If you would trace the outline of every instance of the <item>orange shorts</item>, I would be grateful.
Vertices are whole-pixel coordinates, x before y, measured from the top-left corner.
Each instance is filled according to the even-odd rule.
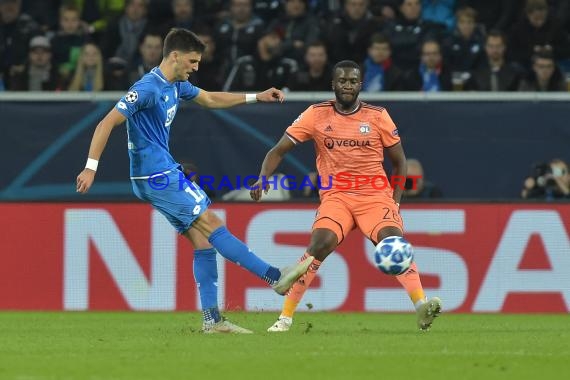
[[[339,245],[342,242],[349,232],[357,226],[366,237],[376,244],[378,232],[385,227],[394,227],[399,228],[403,233],[403,223],[399,213],[398,207],[393,199],[383,195],[361,195],[342,193],[339,192],[324,196],[318,209],[313,226],[313,230],[317,228],[326,228],[332,230],[337,236]]]

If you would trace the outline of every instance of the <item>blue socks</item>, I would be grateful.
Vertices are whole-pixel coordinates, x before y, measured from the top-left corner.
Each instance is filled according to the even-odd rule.
[[[278,268],[269,265],[249,250],[249,248],[229,232],[226,227],[220,227],[211,234],[209,241],[215,248],[203,249],[194,251],[193,271],[200,298],[204,320],[204,325],[213,324],[222,320],[220,312],[218,308],[217,285],[218,275],[217,270],[216,253],[218,252],[227,259],[245,268],[272,285],[279,280],[281,273]]]
[[[223,226],[213,231],[208,240],[223,257],[234,263],[243,267],[268,283],[272,285],[278,281],[281,274],[279,269],[271,266],[253,253],[246,245],[229,232],[225,226]]]
[[[212,324],[221,321],[221,316],[218,308],[217,287],[218,274],[217,273],[216,250],[212,248],[208,249],[196,250],[194,252],[193,271],[200,298],[205,324]]]

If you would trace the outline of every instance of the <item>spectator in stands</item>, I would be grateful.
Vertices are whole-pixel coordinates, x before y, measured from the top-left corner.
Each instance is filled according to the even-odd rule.
[[[0,80],[4,80],[6,88],[11,88],[9,81],[11,74],[15,74],[24,70],[24,66],[28,57],[28,48],[31,37],[32,37],[40,32],[38,25],[29,15],[21,12],[20,0],[0,0]]]
[[[58,16],[58,10],[62,1],[60,0],[20,0],[22,5],[22,12],[32,17],[39,25],[41,31],[45,34],[50,30],[57,30]]]
[[[216,46],[223,60],[222,65],[226,68],[231,68],[239,57],[245,56],[254,55],[256,51],[257,42],[260,38],[265,28],[265,25],[262,19],[254,15],[252,11],[252,0],[231,0],[230,5],[230,15],[217,26],[215,33]]]
[[[456,0],[422,0],[422,18],[424,21],[428,21],[442,25],[449,31],[454,31],[456,21],[454,13]]]
[[[52,38],[51,42],[53,55],[53,63],[58,69],[60,75],[65,83],[69,83],[70,78],[76,67],[80,52],[82,47],[86,41],[86,34],[81,24],[80,15],[78,7],[72,4],[65,4],[60,7],[59,14],[59,30],[56,35]]]
[[[566,32],[570,32],[570,1],[566,0],[548,0],[549,10],[549,14],[557,20],[557,22],[561,24]]]
[[[408,91],[416,91],[431,92],[448,91],[452,91],[451,73],[443,64],[440,46],[436,40],[425,40],[421,46],[421,61],[418,68],[407,73],[405,78],[404,89]]]
[[[484,33],[482,29],[476,22],[476,11],[472,8],[468,7],[464,7],[457,10],[456,15],[457,25],[453,35],[447,38],[444,43],[444,60],[452,72],[468,73],[482,63],[484,59]]]
[[[310,6],[312,13],[324,20],[330,19],[338,14],[342,11],[342,0],[311,0]]]
[[[191,30],[195,30],[194,4],[194,0],[171,0],[172,17],[167,20],[161,27],[163,35],[166,35],[170,29],[175,28],[183,28]]]
[[[391,42],[392,50],[392,59],[397,66],[404,71],[415,70],[420,63],[419,54],[421,42],[427,39],[434,39],[439,40],[445,30],[443,26],[430,22],[421,20],[422,5],[419,0],[401,0],[399,8],[399,13],[395,20],[388,23],[385,28],[385,32]]]
[[[128,90],[131,85],[129,78],[129,69],[127,61],[119,57],[110,57],[104,64],[104,78],[103,82],[105,91],[124,91]]]
[[[194,3],[195,12],[193,13],[200,16],[201,23],[208,25],[216,25],[222,20],[228,17],[229,13],[225,8],[225,4],[227,0],[202,0]]]
[[[270,23],[269,29],[280,29],[283,34],[282,52],[284,57],[295,59],[298,63],[302,63],[306,46],[310,43],[319,39],[320,35],[320,31],[317,19],[308,12],[308,0],[285,0],[285,12],[277,19]]]
[[[465,85],[466,89],[480,91],[516,91],[519,87],[522,75],[521,71],[511,63],[505,60],[506,42],[504,34],[497,30],[488,32],[485,44],[486,60],[482,63],[474,70],[472,75]]]
[[[324,37],[326,41],[329,54],[330,60],[336,62],[343,60],[352,60],[356,62],[362,62],[366,58],[368,43],[371,35],[380,29],[381,25],[372,15],[369,10],[369,0],[346,0],[343,11],[326,24],[324,31]]]
[[[408,177],[405,184],[404,198],[408,199],[412,198],[417,199],[424,198],[441,198],[443,195],[439,187],[432,182],[425,179],[423,167],[419,160],[412,158],[407,158],[407,175]]]
[[[160,33],[152,31],[146,34],[145,34],[139,46],[139,55],[131,65],[129,70],[128,79],[129,85],[133,84],[152,69],[160,64],[162,57],[163,40]]]
[[[266,25],[277,19],[283,10],[283,5],[282,7],[283,0],[253,0],[252,4],[253,8],[253,13],[262,19]]]
[[[512,59],[527,69],[531,67],[531,57],[536,52],[535,48],[547,45],[552,46],[554,56],[556,60],[569,57],[569,45],[568,34],[564,30],[561,23],[553,17],[549,15],[548,5],[546,0],[527,0],[524,10],[524,14],[522,18],[512,29],[510,40],[510,47]]]
[[[146,31],[147,23],[148,0],[126,0],[124,14],[109,24],[106,31],[101,44],[102,53],[105,58],[114,57],[118,57],[123,59],[130,65],[137,51],[140,40]]]
[[[174,15],[172,9],[173,4],[173,0],[148,0],[148,24],[152,26],[153,29],[160,28],[173,19]]]
[[[211,30],[204,26],[194,31],[205,44],[206,48],[202,54],[202,58],[197,72],[192,73],[190,80],[193,84],[207,91],[221,91],[225,79],[224,76],[224,69],[218,56],[216,44]]]
[[[83,27],[87,32],[95,41],[99,41],[101,37],[106,31],[109,23],[122,14],[125,8],[126,0],[66,0],[66,2],[73,4],[79,8],[81,16],[80,18],[84,22]]]
[[[395,20],[397,12],[400,4],[400,0],[370,0],[370,9],[372,14],[377,18],[384,20]]]
[[[368,55],[363,64],[363,81],[362,90],[366,92],[396,91],[403,90],[403,72],[393,62],[391,56],[392,52],[390,42],[386,36],[382,34],[376,33],[371,37],[368,49]]]
[[[282,58],[281,51],[282,37],[278,30],[268,30],[261,39],[257,42],[258,48],[256,54],[242,57],[237,60],[229,75],[223,87],[223,91],[255,91],[262,88],[274,87],[280,89],[286,86],[292,74],[296,72],[298,68],[296,61],[289,58]]]
[[[86,43],[82,48],[77,66],[68,89],[70,91],[77,91],[96,92],[104,90],[104,70],[103,59],[100,48],[93,43]]]
[[[537,164],[533,166],[531,176],[527,177],[524,183],[521,193],[521,197],[527,199],[544,199],[548,200],[561,199],[570,199],[570,176],[567,162],[560,159],[554,159],[548,163]]]
[[[326,46],[323,42],[316,41],[311,43],[307,46],[304,60],[305,64],[303,69],[293,74],[287,86],[290,91],[331,91],[332,85],[332,77],[331,68],[328,62],[328,58]]]
[[[493,30],[498,30],[506,34],[510,29],[512,22],[517,14],[519,0],[457,0],[457,9],[467,6],[473,8],[477,12],[479,21],[483,24],[486,32]]]
[[[543,48],[533,56],[532,70],[526,79],[523,80],[519,88],[520,91],[535,91],[544,92],[567,91],[567,87],[565,79],[556,64],[553,57],[551,50]]]
[[[44,36],[36,36],[30,40],[28,56],[28,61],[22,71],[14,72],[10,80],[10,90],[15,91],[53,91],[59,89],[60,81],[56,67],[51,63],[52,55],[50,43],[48,38]]]

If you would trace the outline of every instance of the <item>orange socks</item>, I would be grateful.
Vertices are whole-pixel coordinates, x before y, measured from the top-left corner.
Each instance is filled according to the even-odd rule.
[[[306,274],[298,279],[292,287],[286,296],[281,314],[281,317],[285,317],[292,318],[301,299],[315,277],[322,262],[315,259],[309,268]],[[403,274],[396,277],[408,294],[413,304],[417,307],[418,303],[424,303],[426,298],[421,282],[416,263],[412,263],[409,269]],[[300,261],[304,260],[310,256],[307,252],[302,257]]]
[[[281,316],[286,317],[292,318],[298,305],[304,294],[310,285],[316,274],[321,264],[321,261],[315,259],[309,268],[305,275],[301,276],[295,283],[289,291],[285,299],[282,311]],[[301,262],[310,256],[308,253],[305,253],[300,260]]]
[[[415,261],[406,272],[396,277],[397,279],[404,288],[408,294],[414,305],[421,301],[425,301],[425,296],[421,282],[418,270]]]

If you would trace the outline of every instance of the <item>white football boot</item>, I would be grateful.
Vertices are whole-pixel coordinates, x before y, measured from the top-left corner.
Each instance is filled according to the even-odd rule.
[[[441,314],[442,307],[442,303],[441,299],[437,297],[433,297],[428,300],[417,308],[417,324],[419,329],[423,331],[428,331],[430,328],[435,318]]]
[[[266,330],[269,332],[284,332],[289,331],[292,325],[293,321],[293,319],[288,317],[284,317],[280,316],[278,320],[270,327]]]
[[[285,295],[288,291],[293,285],[297,279],[306,273],[311,263],[313,262],[314,258],[313,256],[309,256],[308,258],[297,264],[291,267],[280,268],[281,275],[279,279],[272,287],[274,291],[281,295]]]
[[[219,333],[236,334],[252,334],[253,331],[243,328],[237,325],[232,323],[224,318],[220,321],[216,323],[209,325],[204,324],[201,331],[205,334],[215,334]]]

